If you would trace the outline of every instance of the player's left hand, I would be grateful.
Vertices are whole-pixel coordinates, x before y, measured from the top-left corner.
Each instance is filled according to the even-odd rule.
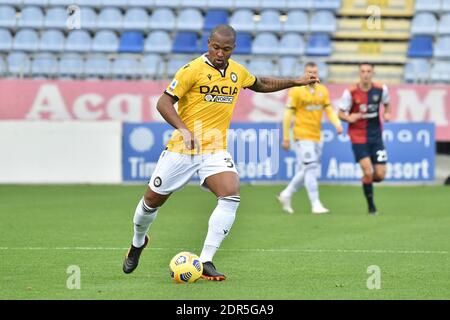
[[[297,84],[297,86],[304,86],[316,83],[320,83],[320,79],[317,77],[307,74],[303,75],[303,76],[296,80]]]
[[[386,112],[383,114],[383,118],[385,122],[387,122],[391,121],[391,114],[388,112]]]

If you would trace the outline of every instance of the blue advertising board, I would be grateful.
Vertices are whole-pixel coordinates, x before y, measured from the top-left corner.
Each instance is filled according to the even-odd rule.
[[[284,151],[281,147],[282,132],[280,123],[233,123],[228,133],[228,150],[232,155],[242,182],[258,181],[286,181],[292,178],[296,170],[296,160],[294,151]],[[383,136],[388,157],[386,181],[397,182],[426,182],[434,181],[435,154],[435,133],[434,124],[428,123],[388,123],[384,125]],[[123,173],[123,181],[127,182],[148,180],[152,173],[159,157],[171,135],[173,129],[165,123],[153,123],[137,124],[125,123],[123,130],[123,151],[122,155]],[[344,134],[338,136],[332,124],[324,123],[322,129],[323,152],[318,174],[320,180],[330,182],[344,182],[359,181],[361,177],[361,171],[358,164],[354,160],[348,135]]]

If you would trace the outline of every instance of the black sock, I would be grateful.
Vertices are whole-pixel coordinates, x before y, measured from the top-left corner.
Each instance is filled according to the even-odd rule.
[[[366,184],[368,183],[363,183],[363,187],[365,198],[366,196],[367,202],[369,207],[374,207],[373,194],[373,185],[372,183]]]

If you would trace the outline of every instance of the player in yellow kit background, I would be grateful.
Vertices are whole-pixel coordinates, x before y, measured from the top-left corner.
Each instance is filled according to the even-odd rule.
[[[284,211],[292,214],[294,211],[291,205],[291,199],[294,193],[304,185],[306,189],[311,205],[312,213],[318,214],[330,212],[323,205],[320,200],[316,171],[319,164],[322,151],[321,132],[321,120],[325,110],[330,121],[335,127],[338,133],[341,134],[343,130],[339,119],[334,111],[330,102],[328,90],[324,85],[317,83],[301,87],[296,87],[289,90],[288,97],[283,123],[283,141],[282,146],[285,150],[289,150],[291,146],[291,136],[290,138],[292,119],[294,123],[293,130],[294,143],[291,148],[296,152],[297,164],[297,171],[288,185],[277,197],[282,205]],[[305,66],[305,73],[317,77],[318,75],[318,66],[313,62],[308,62]]]

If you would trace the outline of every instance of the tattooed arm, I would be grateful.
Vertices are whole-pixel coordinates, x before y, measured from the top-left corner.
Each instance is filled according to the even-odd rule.
[[[264,77],[258,78],[254,85],[248,88],[256,92],[273,92],[289,88],[296,86],[303,86],[311,84],[320,82],[320,79],[310,76],[305,75],[298,79],[280,79]]]

